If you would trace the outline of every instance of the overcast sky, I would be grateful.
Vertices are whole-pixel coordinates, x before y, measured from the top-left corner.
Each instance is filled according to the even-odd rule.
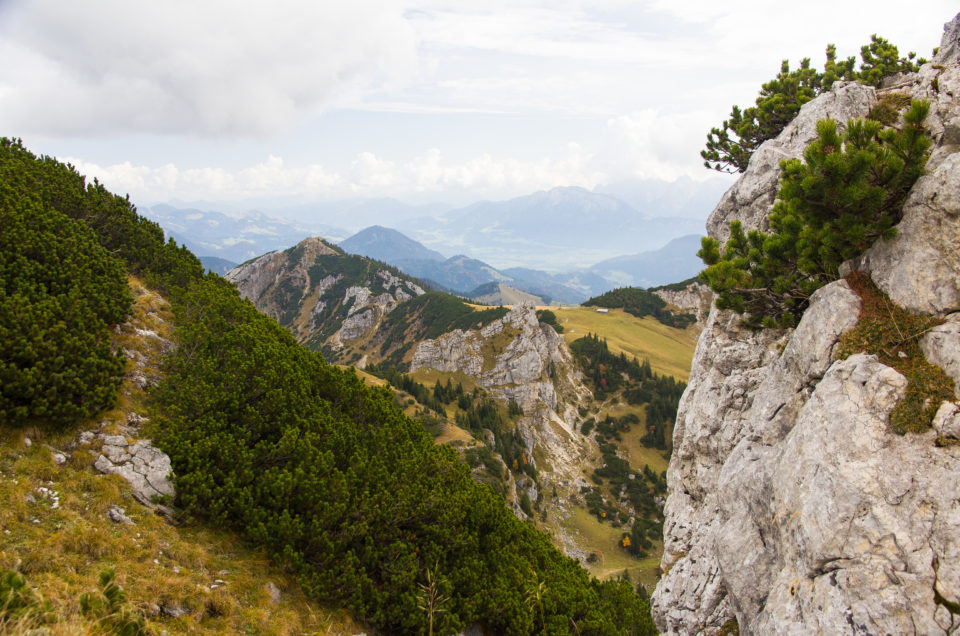
[[[711,126],[719,124],[734,104],[751,104],[761,83],[776,74],[781,59],[809,56],[822,68],[824,45],[836,42],[840,56],[853,55],[873,32],[928,58],[940,39],[943,24],[958,11],[956,0],[883,1],[645,0],[320,1],[173,0],[0,0],[0,135],[22,137],[31,150],[65,159],[141,204],[170,200],[319,199],[389,196],[418,201],[502,198],[560,185],[594,186],[629,178],[709,178],[697,155]]]

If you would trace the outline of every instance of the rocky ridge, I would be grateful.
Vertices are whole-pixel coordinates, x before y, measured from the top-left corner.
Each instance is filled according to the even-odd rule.
[[[311,236],[285,252],[272,252],[242,264],[227,273],[225,277],[236,285],[242,296],[249,299],[262,311],[290,329],[298,341],[317,347],[325,346],[338,350],[369,333],[401,302],[425,293],[424,289],[410,279],[398,275],[386,266],[362,257],[347,255],[321,238]],[[324,257],[349,261],[349,265],[339,269],[323,266]]]
[[[930,432],[900,436],[888,430],[889,413],[905,392],[906,379],[865,353],[835,361],[833,354],[840,335],[857,322],[860,300],[841,279],[817,291],[796,329],[752,331],[741,328],[738,316],[712,308],[694,358],[689,385],[680,404],[668,477],[663,575],[651,600],[658,627],[666,633],[713,633],[735,619],[742,634],[865,633],[955,633],[960,625],[960,534],[960,402],[943,402]],[[960,381],[960,168],[960,14],[947,27],[938,55],[916,73],[901,76],[878,91],[854,84],[840,85],[804,106],[794,122],[756,152],[743,176],[725,195],[707,223],[711,235],[724,241],[729,220],[740,219],[746,228],[764,228],[776,190],[779,159],[798,156],[815,134],[815,122],[828,115],[841,122],[865,115],[883,93],[897,92],[932,101],[927,123],[935,143],[926,171],[910,193],[896,239],[880,242],[846,268],[867,271],[880,288],[901,306],[943,316],[947,320],[920,340],[928,359]]]
[[[713,295],[708,286],[698,282],[692,282],[683,290],[661,289],[651,290],[669,305],[683,311],[692,313],[696,316],[697,324],[700,328],[704,326],[710,311],[710,307],[713,299]]]
[[[578,404],[589,399],[589,391],[580,380],[568,348],[561,337],[550,326],[539,323],[534,304],[517,304],[503,317],[478,330],[454,330],[435,339],[420,342],[414,352],[410,370],[429,368],[447,372],[460,372],[475,378],[478,384],[500,401],[514,400],[525,412],[518,424],[528,455],[544,479],[544,484],[562,482],[568,485],[578,480],[583,463],[595,448],[595,444],[576,430]]]

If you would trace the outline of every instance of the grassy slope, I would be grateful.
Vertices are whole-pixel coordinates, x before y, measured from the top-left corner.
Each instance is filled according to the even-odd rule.
[[[686,381],[699,333],[695,327],[680,330],[666,326],[651,317],[637,318],[619,309],[612,309],[606,314],[597,313],[594,307],[551,307],[564,329],[563,338],[569,343],[592,332],[606,338],[610,351],[649,360],[654,371]],[[582,509],[574,509],[565,520],[555,522],[579,538],[579,542],[603,555],[601,561],[587,566],[593,575],[602,578],[621,576],[626,569],[634,582],[643,582],[650,590],[657,580],[659,561],[662,554],[662,544],[655,543],[649,557],[641,560],[635,559],[619,546],[620,540],[625,528],[615,528],[607,523],[602,523]],[[662,451],[644,446],[639,441],[645,420],[644,407],[623,404],[614,400],[597,406],[596,419],[602,419],[606,416],[621,417],[631,412],[637,414],[642,422],[618,444],[622,455],[635,470],[641,470],[645,464],[658,473],[666,469],[667,463]]]
[[[569,343],[592,332],[606,338],[611,351],[618,354],[623,351],[627,356],[635,356],[640,360],[648,358],[655,372],[672,376],[683,381],[687,381],[698,334],[693,328],[681,330],[666,326],[651,317],[637,318],[619,309],[611,309],[608,314],[598,314],[595,308],[585,307],[569,307],[565,308],[552,308],[564,330],[563,337]]]
[[[127,378],[122,386],[118,407],[61,434],[38,429],[0,432],[0,552],[0,569],[20,569],[30,585],[52,604],[59,621],[50,626],[52,634],[98,633],[79,614],[79,594],[96,591],[98,573],[114,565],[129,604],[146,616],[149,633],[292,634],[308,633],[355,634],[364,630],[341,612],[308,601],[292,578],[271,565],[262,553],[249,547],[230,533],[190,522],[175,527],[134,500],[127,482],[117,476],[99,475],[92,467],[97,454],[93,446],[72,451],[66,464],[56,465],[50,449],[68,449],[83,430],[96,430],[106,421],[105,432],[119,433],[128,413],[150,414],[143,391]],[[169,310],[165,302],[131,278],[135,298],[133,325],[170,337]],[[116,337],[116,344],[138,351],[150,361],[159,353],[159,340],[135,337],[131,328]],[[105,514],[114,505],[122,507],[136,525],[114,524]],[[160,605],[179,605],[188,612],[178,619],[156,614]],[[274,605],[265,586],[269,580],[282,591],[280,603]],[[37,492],[40,486],[57,492],[59,506]],[[30,633],[25,627],[0,626],[2,633]],[[148,366],[142,370],[147,377],[157,372]],[[25,436],[33,441],[27,448]]]

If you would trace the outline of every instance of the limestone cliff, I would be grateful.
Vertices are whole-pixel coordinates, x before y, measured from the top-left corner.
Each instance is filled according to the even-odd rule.
[[[936,438],[957,439],[960,434],[960,404],[944,402],[929,433],[900,436],[888,430],[889,413],[905,392],[906,378],[865,353],[839,360],[833,355],[840,335],[857,323],[860,299],[842,279],[818,290],[796,329],[751,331],[740,326],[738,315],[712,309],[698,344],[687,390],[682,399],[673,438],[674,450],[668,473],[663,574],[651,601],[658,626],[667,633],[713,633],[735,618],[742,634],[957,633],[960,622],[960,445],[934,443]],[[894,91],[932,102],[927,123],[935,143],[926,171],[910,193],[896,239],[880,242],[846,268],[864,270],[895,302],[912,310],[938,314],[947,321],[924,336],[921,343],[927,357],[960,383],[960,80],[960,19],[959,15],[948,26],[934,62],[877,90],[855,84],[840,85],[804,106],[794,122],[755,153],[744,175],[725,195],[707,223],[710,234],[723,242],[730,219],[741,219],[747,228],[765,227],[776,190],[780,159],[799,156],[815,134],[815,121],[828,116],[842,122],[865,115],[881,95]]]
[[[461,372],[475,378],[480,386],[502,401],[514,400],[525,412],[518,425],[530,458],[547,483],[565,482],[570,485],[579,477],[586,458],[597,450],[595,443],[577,432],[576,423],[580,420],[575,407],[589,399],[589,390],[584,386],[575,370],[569,349],[552,327],[538,323],[534,304],[518,304],[503,317],[477,330],[454,330],[435,339],[420,342],[414,352],[410,371],[425,367],[447,372]]]
[[[668,308],[674,308],[694,314],[697,320],[697,326],[702,329],[705,324],[713,298],[713,294],[707,286],[699,282],[693,282],[681,289],[676,289],[671,286],[658,288],[651,290],[668,304]]]

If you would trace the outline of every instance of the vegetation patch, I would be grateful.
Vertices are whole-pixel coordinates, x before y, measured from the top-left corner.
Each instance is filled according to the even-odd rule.
[[[802,105],[830,89],[837,80],[856,81],[878,88],[884,78],[898,73],[915,71],[927,61],[910,52],[905,58],[900,56],[898,48],[885,39],[873,34],[870,43],[861,47],[861,62],[858,70],[854,56],[838,61],[835,46],[829,43],[826,48],[826,62],[822,73],[811,67],[809,58],[804,58],[797,69],[791,70],[788,60],[782,60],[780,71],[775,78],[763,84],[754,105],[743,109],[733,105],[730,117],[708,134],[706,148],[700,153],[706,167],[723,172],[744,172],[753,153],[763,142],[776,137],[797,114]]]
[[[839,134],[836,121],[828,119],[817,122],[817,138],[804,150],[804,158],[781,161],[781,177],[777,200],[769,217],[771,233],[755,230],[745,232],[739,219],[730,223],[730,238],[721,252],[718,240],[705,236],[698,254],[708,266],[700,275],[717,294],[716,307],[744,314],[748,326],[794,327],[816,289],[839,277],[840,264],[861,254],[878,240],[894,238],[907,195],[924,169],[932,142],[923,123],[929,110],[929,101],[913,101],[901,128],[884,128],[876,121],[851,119],[844,134]]]
[[[0,422],[22,426],[45,421],[68,425],[113,405],[124,367],[124,358],[110,347],[110,328],[124,321],[132,306],[123,264],[99,244],[97,235],[86,225],[65,215],[44,200],[39,188],[29,188],[41,178],[41,172],[31,161],[21,161],[22,145],[0,138]],[[86,191],[79,193],[79,203],[85,203]]]
[[[640,288],[627,287],[615,289],[585,301],[582,306],[589,307],[593,306],[614,309],[622,309],[628,313],[639,318],[647,316],[652,316],[660,322],[665,325],[679,329],[683,329],[696,322],[696,316],[689,313],[677,313],[668,309],[665,301],[657,295],[651,292]]]
[[[904,93],[892,92],[894,93],[886,93],[880,96],[877,103],[871,109],[867,115],[867,119],[876,121],[883,125],[888,126],[895,124],[899,119],[902,111],[910,106],[911,97]]]
[[[854,272],[845,279],[861,298],[860,318],[857,326],[840,337],[837,358],[843,359],[859,352],[874,353],[882,363],[895,369],[904,375],[909,381],[906,395],[890,414],[890,427],[898,434],[927,431],[942,402],[953,399],[955,389],[953,380],[941,369],[926,360],[920,347],[919,339],[932,328],[944,322],[933,316],[912,313],[894,303],[862,272]]]

